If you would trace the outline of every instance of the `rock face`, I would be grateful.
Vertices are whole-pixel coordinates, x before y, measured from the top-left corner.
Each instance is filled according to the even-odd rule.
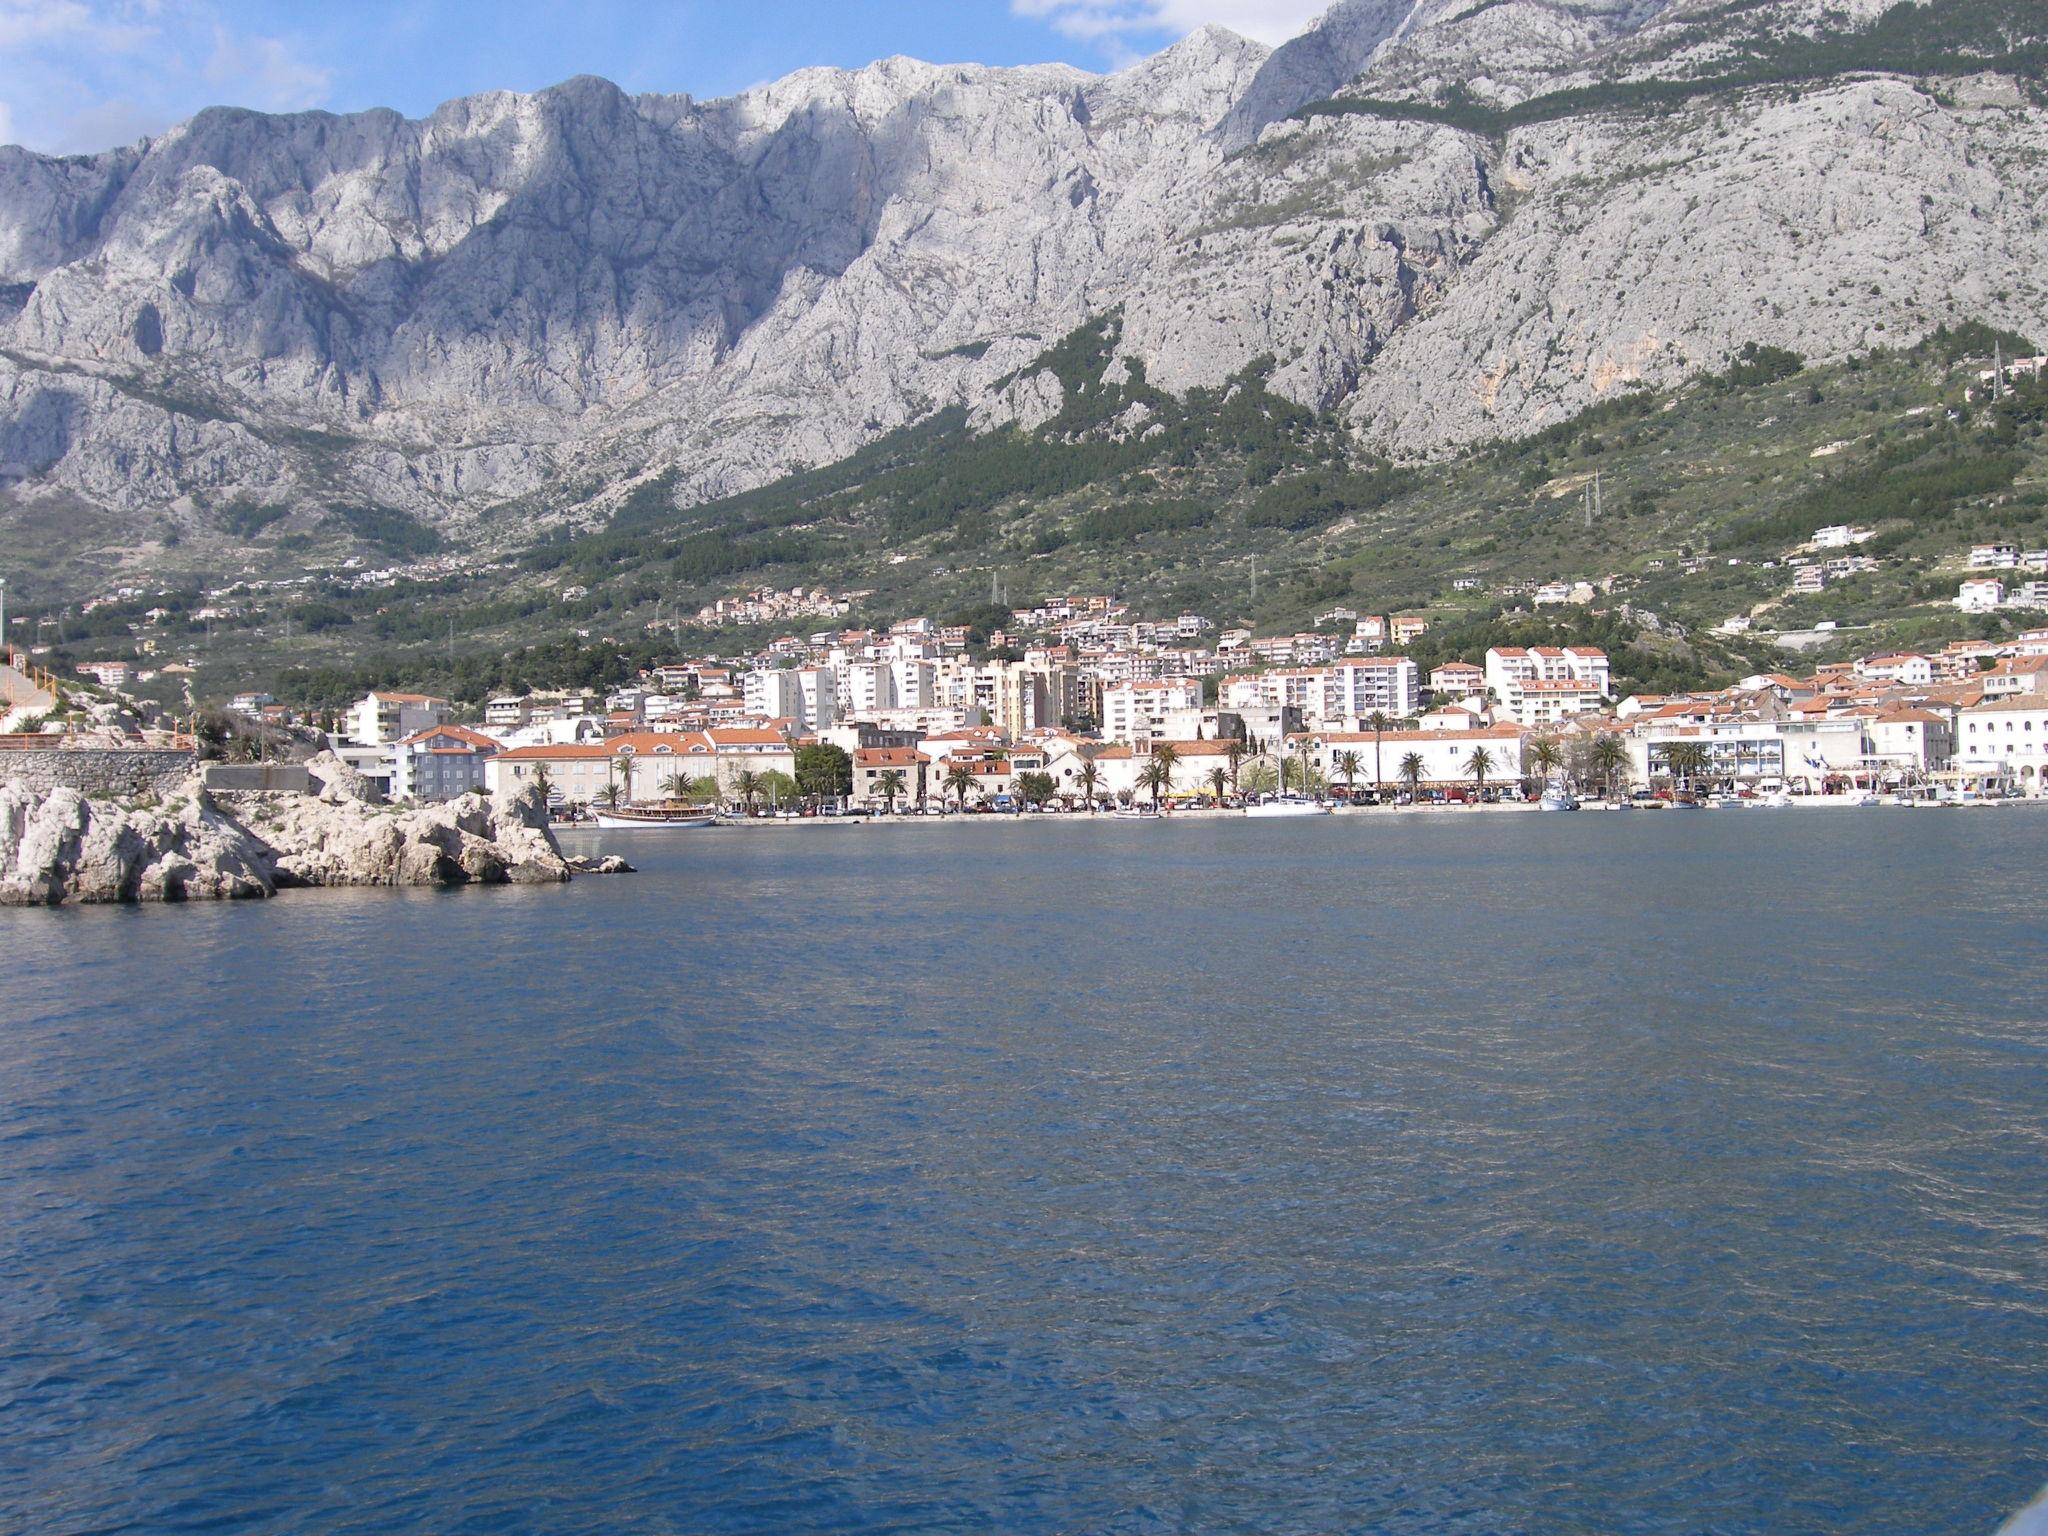
[[[268,849],[219,809],[205,792],[196,788],[161,810],[126,810],[109,802],[91,800],[67,787],[43,793],[11,781],[0,785],[0,906],[261,897],[273,892]]]
[[[821,464],[941,407],[964,406],[980,426],[1046,419],[1059,386],[1025,366],[1077,324],[1121,306],[1123,348],[1167,389],[1215,383],[1270,354],[1277,389],[1346,416],[1365,439],[1411,456],[1554,421],[1634,379],[1668,383],[1754,340],[1828,359],[1967,317],[2048,330],[2046,112],[2009,81],[1986,77],[1929,89],[1899,76],[1850,75],[1803,89],[1730,91],[1647,118],[1597,107],[1493,134],[1413,118],[1289,116],[1330,95],[1506,104],[1603,81],[1672,78],[1712,67],[1737,41],[1790,31],[1835,36],[1870,22],[1881,0],[1341,0],[1314,30],[1274,52],[1212,27],[1124,73],[933,66],[895,58],[859,71],[810,70],[722,101],[624,94],[599,79],[451,102],[426,119],[210,110],[143,146],[61,160],[0,148],[0,482],[19,505],[67,497],[218,540],[220,509],[235,498],[292,508],[281,529],[308,530],[343,502],[401,508],[457,534],[603,505],[641,478],[672,468],[685,501],[757,485],[797,463]]]
[[[355,800],[282,795],[211,796],[194,781],[164,809],[128,809],[63,788],[44,794],[17,783],[0,784],[0,906],[259,897],[290,887],[559,883],[571,879],[571,868],[553,839],[541,799],[535,791],[489,800],[478,794],[408,812],[382,810]]]
[[[276,887],[558,883],[571,879],[571,869],[548,830],[546,814],[537,793],[531,791],[490,800],[477,793],[411,811],[380,810],[355,802],[288,796],[254,798],[240,807],[246,821],[271,849]]]
[[[329,749],[321,751],[307,761],[306,767],[316,795],[322,802],[332,805],[348,803],[372,806],[384,803],[384,795],[375,783]]]

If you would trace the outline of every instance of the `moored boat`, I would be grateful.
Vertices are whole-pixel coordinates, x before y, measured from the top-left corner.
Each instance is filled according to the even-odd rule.
[[[596,824],[600,829],[610,830],[656,828],[691,829],[712,826],[717,820],[716,813],[698,807],[673,804],[656,804],[643,806],[631,805],[597,808],[594,813]]]
[[[1288,797],[1254,805],[1248,805],[1242,810],[1245,816],[1255,818],[1270,818],[1324,816],[1331,814],[1329,806],[1303,797]]]

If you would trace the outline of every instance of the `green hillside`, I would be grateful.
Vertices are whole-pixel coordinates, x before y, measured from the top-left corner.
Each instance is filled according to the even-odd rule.
[[[1570,635],[1609,642],[1631,687],[1711,683],[1786,659],[1764,639],[1711,637],[1721,620],[1753,612],[1759,629],[1843,624],[1838,650],[1941,639],[2016,621],[1955,613],[1953,559],[1992,535],[2048,545],[2047,389],[2027,383],[1998,405],[1967,405],[1965,391],[2000,340],[2011,357],[2032,352],[2030,340],[1976,328],[1835,367],[1810,369],[1788,353],[1755,349],[1673,392],[1627,389],[1570,422],[1442,464],[1405,467],[1362,455],[1334,424],[1267,391],[1260,368],[1179,401],[1112,363],[1118,322],[1111,315],[1063,340],[1039,361],[1061,377],[1067,405],[1039,430],[977,434],[953,411],[887,437],[850,459],[717,502],[679,510],[662,481],[640,486],[601,532],[553,535],[486,570],[361,592],[332,579],[210,627],[179,618],[202,604],[194,588],[100,610],[70,634],[76,655],[117,650],[143,607],[172,607],[162,644],[198,657],[202,695],[255,684],[310,702],[330,702],[367,683],[405,683],[474,698],[507,686],[611,680],[664,655],[742,652],[772,635],[674,625],[706,602],[764,584],[863,592],[852,622],[875,625],[920,613],[989,626],[995,588],[1013,605],[1069,591],[1113,591],[1150,616],[1192,611],[1265,629],[1305,626],[1328,608],[1429,612],[1435,627],[1415,653],[1425,662],[1504,639]],[[1763,567],[1822,524],[1846,521],[1876,526],[1880,569],[1806,598],[1786,599],[1789,571]],[[1550,580],[1615,580],[1591,607],[1503,619],[1529,601],[1512,589]]]

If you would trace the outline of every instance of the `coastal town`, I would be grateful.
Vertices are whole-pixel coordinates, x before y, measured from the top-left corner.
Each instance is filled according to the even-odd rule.
[[[327,748],[386,798],[420,804],[537,787],[558,821],[909,815],[1323,811],[1364,806],[1542,805],[1546,808],[2000,803],[2048,794],[2048,627],[1996,641],[1953,640],[1932,653],[1873,653],[1847,663],[1758,673],[1716,690],[1657,695],[1618,689],[1610,656],[1592,644],[1500,646],[1423,669],[1402,651],[1430,629],[1429,615],[1329,611],[1305,632],[1261,635],[1193,613],[1148,620],[1108,595],[1087,593],[1007,609],[1006,623],[983,634],[927,618],[782,635],[745,654],[705,654],[650,666],[624,686],[511,694],[463,704],[421,692],[374,690],[324,717],[255,689],[228,700],[226,740],[200,741],[196,721],[130,706],[123,690],[148,669],[134,660],[86,661],[60,679],[31,652],[9,651],[0,754],[158,747],[267,758],[281,741]],[[824,592],[750,593],[703,615],[711,628],[738,610],[844,617],[847,604]],[[2015,548],[1972,552],[1977,570],[2029,569],[2039,561]],[[1822,529],[1816,545],[1853,547],[1855,529]],[[99,694],[92,709],[58,708],[82,686]],[[1958,602],[1971,602],[1993,577],[1972,576]]]

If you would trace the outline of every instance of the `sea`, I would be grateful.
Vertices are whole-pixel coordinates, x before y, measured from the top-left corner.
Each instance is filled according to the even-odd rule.
[[[294,892],[264,904],[0,913],[0,1523],[8,1533],[1333,1533],[1989,1536],[2048,1474],[2048,808],[1533,814],[1364,812],[1318,820],[1016,818],[573,836],[575,850],[625,852],[641,872],[554,889]]]

